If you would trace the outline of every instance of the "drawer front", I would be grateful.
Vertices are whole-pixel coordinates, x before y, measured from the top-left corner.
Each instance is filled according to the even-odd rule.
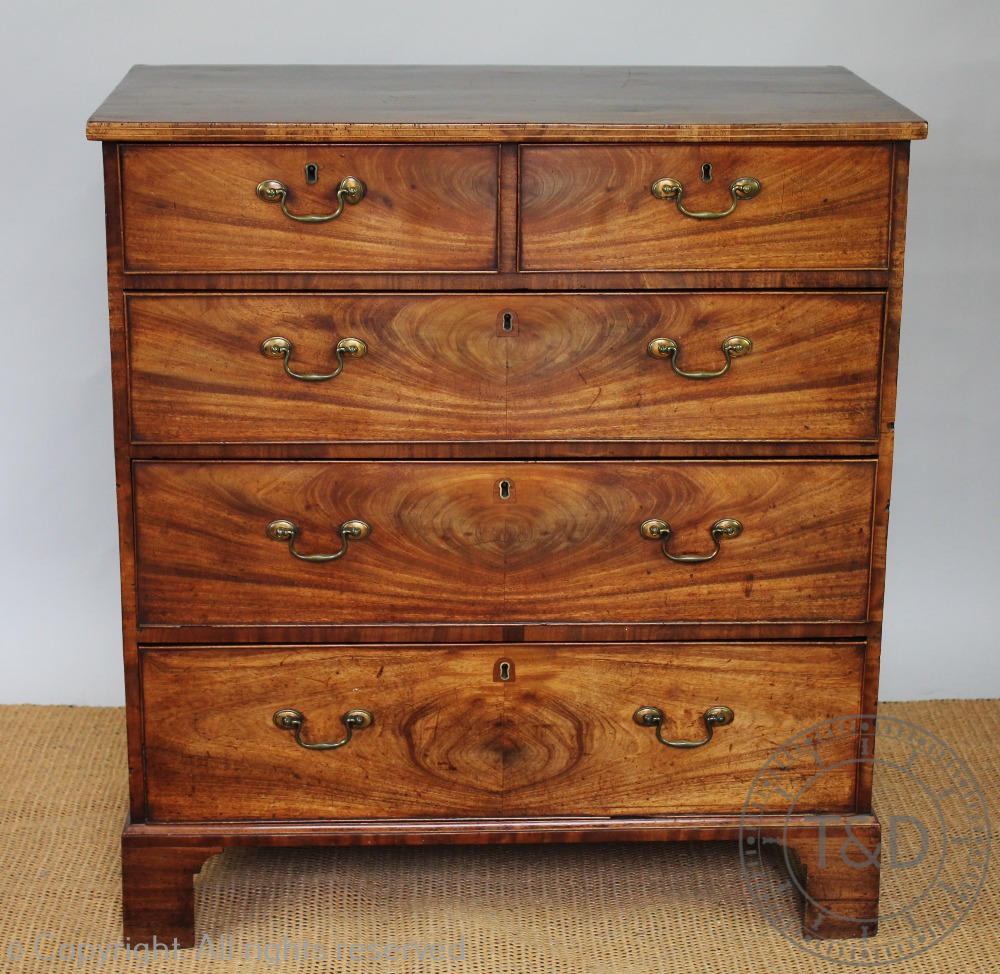
[[[142,653],[143,718],[149,815],[153,820],[357,818],[453,815],[622,815],[738,812],[767,757],[786,740],[822,721],[859,712],[864,646],[856,644],[700,644],[668,645],[432,647],[325,647],[150,649]],[[854,792],[856,737],[839,741],[838,767],[810,782],[807,768],[784,788],[796,796],[795,812],[851,810]],[[697,748],[671,748],[657,741],[655,727],[640,726],[633,717],[638,708],[651,706],[662,711],[665,738],[698,741],[708,736],[704,714],[713,707],[730,707],[733,722],[713,729],[712,739]],[[296,726],[278,728],[273,715],[290,709],[302,716],[298,734],[304,744],[337,743],[348,736],[343,716],[355,709],[373,716],[370,726],[351,729],[351,740],[337,749],[310,750],[295,742]],[[510,680],[498,679],[503,662]]]
[[[671,813],[723,814],[741,810],[754,780],[772,752],[797,734],[828,719],[860,712],[864,649],[863,645],[699,644],[626,645],[553,651],[546,647],[507,647],[515,678],[504,690],[503,728],[514,740],[504,753],[503,810],[505,814],[545,815],[548,808],[564,814],[621,815]],[[828,781],[810,781],[816,767],[792,775],[803,788],[795,810],[850,809],[855,786],[857,739],[845,736],[837,760],[845,762]],[[734,713],[730,724],[713,728],[712,739],[698,748],[672,748],[657,741],[655,727],[639,726],[634,715],[640,707],[655,707],[663,713],[662,734],[667,740],[700,741],[708,735],[704,714],[713,708],[727,707]]]
[[[611,439],[722,440],[873,439],[877,434],[877,389],[884,297],[877,293],[678,293],[674,294],[276,295],[132,295],[128,300],[133,440],[140,442],[293,442]],[[331,375],[343,363],[341,374],[319,382],[288,375],[285,356],[262,355],[262,342],[277,336],[288,341],[287,367],[298,375]],[[364,356],[337,353],[338,343],[353,338],[364,343]],[[746,355],[723,347],[733,338],[747,339]],[[650,345],[665,338],[677,349],[665,356]]]
[[[500,810],[500,752],[492,736],[500,733],[502,698],[483,669],[484,661],[446,649],[425,646],[418,651],[338,646],[142,651],[141,662],[148,814],[153,819],[384,817],[490,814]],[[292,731],[278,729],[273,714],[291,708],[305,716],[300,736],[307,743],[337,742],[347,736],[343,715],[357,708],[374,715],[372,726],[352,731],[352,741],[340,748],[320,752],[297,746]],[[483,730],[477,739],[468,734],[470,720]]]
[[[133,440],[141,442],[314,442],[491,439],[505,436],[505,341],[497,335],[500,303],[481,298],[398,295],[190,295],[131,296],[128,301],[129,345],[132,371],[131,398]],[[281,337],[291,344],[287,368],[298,375],[332,375],[343,362],[341,373],[330,379],[300,379],[287,375],[285,354],[262,354],[264,341]],[[354,338],[364,343],[364,355],[337,354],[338,343]]]
[[[126,270],[171,272],[308,271],[486,271],[497,267],[498,149],[494,146],[306,145],[122,147],[124,249]],[[260,199],[256,189],[262,181],[277,180],[288,189],[283,206],[293,215],[329,215],[337,210],[339,185],[348,176],[362,180],[366,191],[359,203],[345,203],[339,216],[326,222],[302,223],[282,213],[281,204]],[[307,183],[306,166],[317,165],[316,183]]]
[[[812,146],[709,144],[704,145],[578,146],[524,146],[521,151],[521,267],[526,270],[680,270],[855,269],[887,267],[891,184],[891,148],[886,145],[834,145]],[[722,218],[704,219],[683,215],[675,199],[658,199],[651,190],[654,183],[666,177],[682,185],[681,205],[694,213],[722,213],[735,202],[730,187],[744,176],[758,180],[760,190],[751,199],[736,199],[733,211]],[[705,165],[711,165],[711,182],[701,179]]]
[[[879,294],[709,292],[677,294],[580,295],[513,298],[509,305],[516,313],[518,334],[507,343],[509,435],[532,440],[645,439],[682,441],[872,439],[877,435],[877,397],[884,298]],[[665,338],[677,347],[665,357],[659,344]]]
[[[495,463],[335,462],[141,462],[134,464],[139,618],[143,625],[381,623],[536,621],[599,622],[650,621],[862,620],[866,619],[874,461],[696,461]],[[301,561],[288,550],[288,526],[272,522],[291,522],[297,527],[292,542],[301,554],[335,554],[348,545],[342,558],[321,563]],[[370,536],[351,541],[354,519],[370,525]],[[666,555],[703,558],[717,549],[717,558],[699,563],[676,562]],[[657,523],[643,536],[639,529],[649,519],[669,524],[669,538]],[[729,518],[742,522],[742,534],[728,536]]]

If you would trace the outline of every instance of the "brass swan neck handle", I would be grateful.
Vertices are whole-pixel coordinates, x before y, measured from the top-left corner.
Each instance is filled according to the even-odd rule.
[[[759,180],[754,177],[739,177],[730,184],[731,205],[724,211],[690,211],[683,204],[684,187],[680,180],[670,177],[663,177],[653,182],[650,192],[656,198],[662,200],[673,200],[679,212],[686,217],[702,220],[711,220],[724,218],[734,212],[739,201],[752,199],[760,193],[762,188]]]
[[[371,530],[370,524],[362,520],[351,519],[340,525],[338,531],[342,539],[342,546],[338,551],[328,554],[304,554],[295,549],[295,541],[301,530],[292,520],[278,519],[269,523],[266,530],[267,535],[271,540],[288,543],[289,550],[294,557],[302,561],[318,563],[334,561],[343,557],[348,550],[349,540],[359,541],[369,537]]]
[[[734,518],[723,518],[716,521],[710,528],[710,534],[714,542],[714,550],[707,555],[674,554],[669,551],[667,545],[673,532],[668,522],[661,519],[647,519],[640,527],[640,532],[643,538],[650,540],[660,540],[662,552],[670,561],[682,563],[701,563],[713,560],[720,552],[723,538],[737,538],[743,531],[743,523]]]
[[[751,352],[753,346],[750,340],[741,336],[733,336],[726,339],[721,346],[725,359],[724,365],[716,371],[686,371],[680,367],[677,360],[680,352],[679,342],[670,338],[655,338],[647,344],[647,354],[654,358],[667,358],[670,362],[673,371],[679,376],[687,379],[700,380],[713,379],[726,374],[730,369],[733,358],[745,356]]]
[[[293,732],[296,743],[303,748],[311,750],[331,750],[346,746],[351,740],[355,730],[361,730],[373,725],[375,718],[371,712],[363,709],[353,709],[342,715],[341,720],[346,729],[346,735],[340,740],[333,742],[324,742],[310,743],[303,740],[302,734],[305,717],[300,711],[289,708],[276,711],[272,719],[277,728]]]
[[[265,179],[256,186],[256,194],[260,200],[269,203],[280,203],[281,210],[286,217],[297,222],[314,224],[332,221],[340,216],[344,209],[345,204],[355,205],[363,199],[366,193],[366,187],[363,181],[353,176],[347,176],[340,182],[336,196],[338,205],[333,213],[317,215],[295,214],[287,209],[288,187],[278,179]]]
[[[656,738],[662,744],[669,747],[687,749],[703,746],[712,740],[715,728],[731,724],[734,719],[734,712],[727,706],[714,706],[705,711],[702,716],[706,729],[706,736],[701,740],[696,741],[686,740],[668,740],[663,735],[664,712],[659,708],[651,706],[641,706],[634,712],[633,719],[636,724],[645,727],[655,727]]]
[[[360,339],[349,337],[340,339],[334,349],[337,365],[333,371],[328,373],[299,373],[291,368],[290,361],[294,348],[292,342],[285,338],[279,336],[266,339],[260,344],[260,353],[266,357],[282,358],[284,370],[291,378],[302,381],[325,381],[335,378],[341,374],[347,357],[357,359],[364,357],[368,350],[367,344]]]

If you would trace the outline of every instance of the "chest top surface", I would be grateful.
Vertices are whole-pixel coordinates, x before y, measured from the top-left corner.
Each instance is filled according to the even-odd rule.
[[[650,141],[881,141],[925,138],[926,121],[842,67],[445,66],[265,65],[160,66],[136,65],[88,121],[87,138],[108,141],[376,141],[382,139],[425,141],[529,140],[534,141],[615,140]]]

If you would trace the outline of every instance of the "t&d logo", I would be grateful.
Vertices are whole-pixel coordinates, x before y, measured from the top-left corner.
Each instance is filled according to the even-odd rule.
[[[890,963],[928,950],[954,929],[968,913],[985,880],[990,848],[990,828],[983,794],[967,766],[949,746],[928,731],[896,718],[855,714],[810,727],[775,750],[753,782],[741,815],[741,864],[751,894],[771,924],[796,946],[825,959],[863,967]],[[853,784],[874,773],[874,806],[882,827],[871,815],[825,813],[853,793]],[[805,899],[805,923],[788,916],[788,889],[795,886]],[[776,869],[765,854],[769,848],[779,852]],[[876,905],[880,885],[882,908]]]

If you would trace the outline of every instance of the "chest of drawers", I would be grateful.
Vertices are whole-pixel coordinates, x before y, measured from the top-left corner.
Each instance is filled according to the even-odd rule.
[[[229,845],[736,839],[754,778],[774,751],[814,725],[876,709],[909,140],[925,136],[926,123],[843,69],[135,67],[88,123],[104,148],[131,806],[123,837],[124,925],[131,939],[194,941],[192,873]],[[793,851],[806,870],[806,921],[813,936],[862,935],[877,911],[878,871],[827,863],[822,845],[844,831],[878,850],[864,723],[839,738],[825,774],[793,767],[787,782],[806,793],[772,802],[757,831]]]

